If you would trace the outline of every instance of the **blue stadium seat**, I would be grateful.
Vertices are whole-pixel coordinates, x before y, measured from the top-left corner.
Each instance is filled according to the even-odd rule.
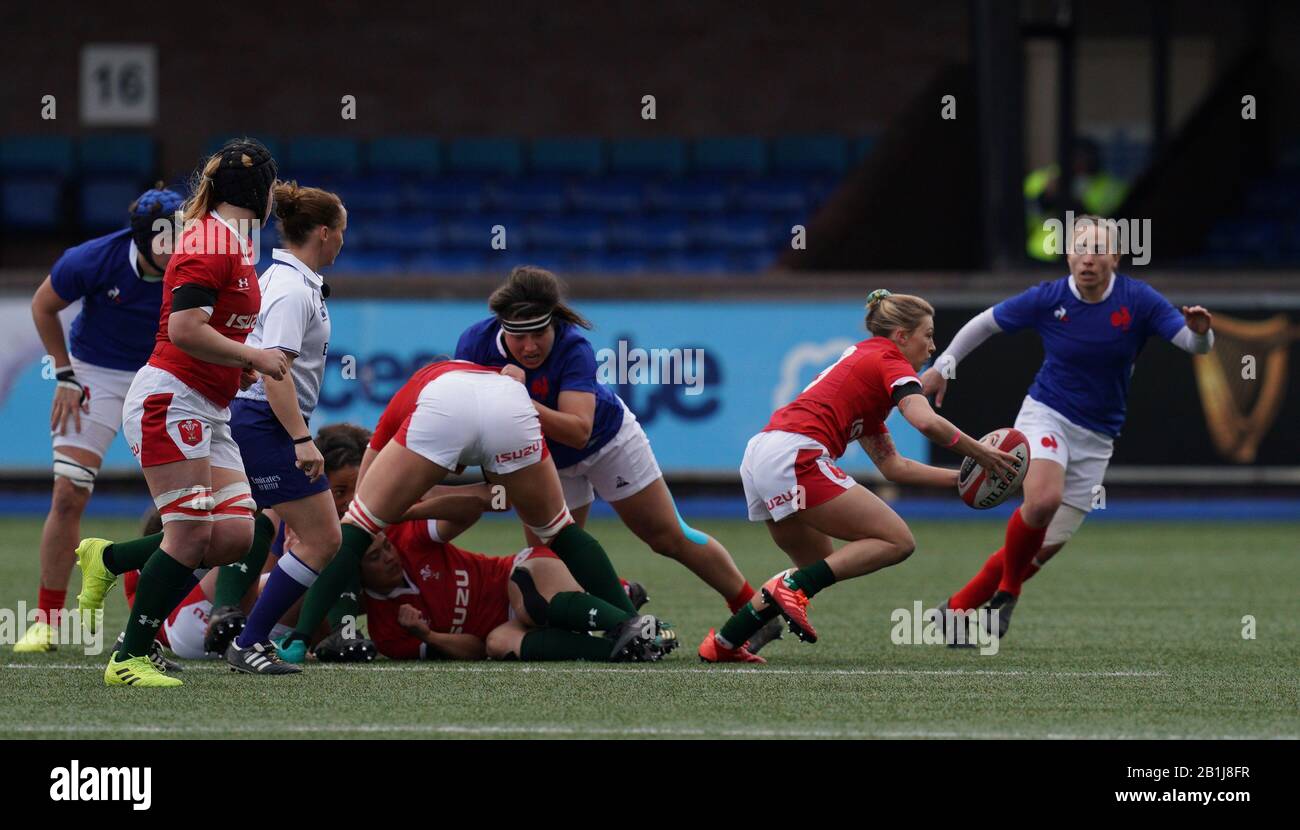
[[[811,202],[806,181],[794,177],[788,176],[777,178],[767,178],[744,182],[736,187],[736,204],[739,209],[752,211],[807,211]]]
[[[569,263],[569,272],[576,273],[603,275],[634,274],[649,272],[651,265],[650,258],[643,253],[631,251],[615,252],[594,252],[576,255]]]
[[[607,244],[605,221],[600,215],[582,214],[565,216],[536,218],[528,224],[527,231],[529,245],[565,251],[572,250],[602,250]]]
[[[567,193],[564,181],[554,177],[505,178],[490,184],[486,188],[488,208],[510,211],[555,213],[563,210],[567,202]]]
[[[485,252],[474,250],[461,250],[459,251],[442,251],[423,253],[414,256],[407,263],[408,270],[413,274],[426,273],[438,274],[443,273],[457,274],[474,273],[483,273],[489,271],[489,258]]]
[[[365,147],[365,161],[368,171],[379,173],[430,176],[436,176],[441,172],[442,162],[439,142],[436,138],[413,137],[390,137],[371,140]]]
[[[1274,179],[1258,181],[1249,189],[1246,201],[1246,209],[1252,213],[1268,215],[1292,215],[1300,205],[1300,179],[1290,179],[1283,177]]]
[[[607,236],[611,246],[628,249],[648,251],[664,251],[685,250],[690,244],[690,221],[686,216],[668,214],[649,217],[631,217],[613,222],[608,229]]]
[[[603,143],[597,138],[556,138],[534,140],[530,146],[529,151],[531,169],[535,173],[548,174],[596,176],[604,171]]]
[[[646,190],[647,204],[656,210],[703,212],[720,212],[728,206],[730,189],[726,184],[717,181],[689,179],[659,182],[650,185]]]
[[[391,215],[381,220],[368,222],[364,234],[365,245],[370,248],[397,251],[428,251],[438,248],[444,231],[436,215],[424,213],[406,213]]]
[[[130,174],[137,178],[147,177],[154,173],[156,166],[156,146],[153,137],[142,135],[115,134],[84,137],[80,145],[80,170],[86,174]]]
[[[347,137],[301,137],[290,140],[286,157],[280,164],[282,177],[291,178],[303,176],[352,176],[358,172],[360,165],[360,147],[355,139]],[[316,184],[309,181],[303,184]]]
[[[519,260],[518,264],[532,265],[562,274],[568,273],[576,259],[575,255],[571,251],[539,247],[530,247]]]
[[[692,165],[694,170],[699,173],[760,175],[765,172],[767,164],[766,148],[762,139],[755,137],[722,137],[699,139],[694,142],[692,148]]]
[[[732,268],[731,260],[727,254],[710,250],[709,252],[680,252],[653,258],[651,262],[652,270],[673,274],[683,274],[688,275],[708,273],[713,274],[728,274]]]
[[[452,212],[478,212],[486,206],[486,181],[480,177],[458,176],[451,176],[417,182],[408,182],[403,188],[404,203],[410,209],[427,209]]]
[[[129,176],[97,176],[85,178],[79,186],[79,217],[83,229],[96,233],[123,228],[128,224],[128,208],[142,191],[137,180]]]
[[[740,273],[756,273],[768,270],[777,264],[778,254],[771,250],[756,251],[742,251],[733,253],[730,258],[731,270]]]
[[[708,249],[762,249],[770,246],[772,222],[768,215],[751,213],[701,217],[696,219],[691,229],[691,240],[696,247]]]
[[[615,173],[652,174],[671,176],[681,175],[686,170],[686,150],[684,142],[678,139],[662,138],[658,139],[620,139],[610,143],[610,170]]]
[[[62,181],[54,176],[25,175],[7,177],[0,182],[0,220],[6,228],[29,230],[53,230],[60,224],[62,201]]]
[[[634,177],[611,177],[574,182],[569,189],[569,198],[574,207],[579,210],[612,213],[630,213],[640,211],[645,203],[645,183],[642,179]]]
[[[404,186],[399,177],[392,175],[378,175],[343,179],[334,183],[334,187],[349,212],[358,211],[365,212],[398,211],[404,204]]]
[[[69,138],[62,136],[17,136],[0,139],[0,175],[19,173],[26,174],[47,174],[67,176],[74,168],[73,144]]]
[[[786,173],[804,173],[811,172],[835,175],[842,175],[848,167],[848,150],[845,139],[839,136],[826,135],[822,136],[792,136],[775,139],[771,147],[771,166],[774,171]]]
[[[406,265],[403,256],[395,252],[383,251],[349,251],[345,249],[338,257],[333,265],[324,270],[328,274],[343,274],[347,273],[370,274],[398,274],[406,271]]]
[[[451,215],[442,222],[442,240],[444,245],[451,248],[481,250],[487,253],[493,252],[491,246],[494,236],[492,228],[500,224],[505,230],[506,250],[522,250],[527,244],[527,236],[525,224],[517,214],[497,211],[490,211],[481,214],[473,215]]]
[[[454,140],[449,144],[447,166],[450,171],[460,173],[472,173],[507,176],[516,176],[521,173],[523,166],[523,151],[519,141],[509,138],[474,138]]]

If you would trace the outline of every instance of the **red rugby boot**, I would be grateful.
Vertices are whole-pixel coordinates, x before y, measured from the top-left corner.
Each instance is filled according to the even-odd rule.
[[[761,590],[765,600],[776,607],[789,624],[792,632],[801,640],[811,643],[817,642],[817,635],[807,616],[808,599],[803,590],[795,587],[787,582],[787,577],[792,571],[786,571],[776,575],[763,585]]]
[[[764,658],[750,652],[744,647],[726,649],[717,642],[714,629],[710,629],[705,639],[699,647],[698,654],[702,661],[710,663],[722,663],[733,662],[757,664],[763,664],[767,662]]]

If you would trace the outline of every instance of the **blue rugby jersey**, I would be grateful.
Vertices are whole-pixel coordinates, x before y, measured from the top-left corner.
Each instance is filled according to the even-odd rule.
[[[1150,335],[1171,339],[1186,325],[1182,313],[1146,283],[1117,273],[1100,303],[1083,302],[1070,276],[1039,284],[994,306],[994,318],[1000,328],[1008,333],[1030,328],[1040,334],[1046,357],[1030,388],[1028,396],[1064,415],[1072,423],[1116,438],[1124,423],[1130,380],[1136,358]]]
[[[125,371],[136,371],[147,362],[154,348],[163,292],[162,276],[152,281],[142,280],[137,270],[136,251],[129,228],[85,242],[69,249],[57,260],[50,273],[52,289],[68,304],[82,299],[82,308],[72,324],[70,334],[70,353],[78,360],[101,367]]]
[[[611,388],[597,382],[594,349],[578,327],[566,322],[558,323],[552,351],[537,369],[526,369],[510,356],[502,339],[499,321],[493,316],[472,325],[461,334],[454,358],[489,366],[499,367],[511,364],[524,369],[529,393],[534,400],[552,409],[558,409],[558,398],[561,391],[575,391],[592,393],[597,397],[590,439],[584,448],[574,448],[549,439],[547,443],[557,468],[562,469],[573,465],[596,453],[616,436],[623,423],[624,405]]]

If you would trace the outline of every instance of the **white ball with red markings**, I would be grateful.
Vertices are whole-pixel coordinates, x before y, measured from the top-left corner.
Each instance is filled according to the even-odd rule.
[[[960,468],[957,488],[960,497],[967,505],[975,509],[987,509],[997,506],[1020,489],[1027,474],[1031,455],[1028,441],[1025,435],[1015,428],[1002,428],[986,434],[980,441],[1017,457],[1015,478],[1010,479],[990,477],[985,469],[979,466],[969,457],[964,460]]]

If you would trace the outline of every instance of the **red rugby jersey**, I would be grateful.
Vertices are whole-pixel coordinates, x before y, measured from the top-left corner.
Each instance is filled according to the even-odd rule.
[[[892,340],[877,336],[862,341],[848,348],[835,363],[822,372],[790,403],[775,412],[763,431],[784,431],[809,436],[825,446],[834,459],[842,456],[849,442],[866,435],[877,435],[887,432],[884,422],[893,406],[892,396],[894,388],[909,381],[919,382],[916,372]]]
[[[376,451],[381,450],[400,430],[416,407],[420,393],[429,383],[446,373],[457,371],[466,371],[499,374],[498,369],[460,360],[450,360],[429,364],[416,371],[406,383],[390,399],[375,428],[369,446]]]
[[[422,641],[405,631],[398,622],[398,611],[402,605],[409,604],[421,611],[432,630],[444,633],[464,633],[485,639],[490,631],[507,621],[509,612],[508,583],[514,556],[494,557],[462,550],[449,543],[436,542],[430,535],[431,520],[415,520],[390,526],[384,532],[402,560],[405,584],[384,597],[369,590],[363,591],[369,635],[381,653],[393,659],[417,659]]]
[[[217,292],[217,298],[208,324],[229,339],[243,344],[255,326],[260,306],[260,289],[246,241],[236,231],[234,227],[212,213],[186,229],[165,271],[163,296],[155,347],[148,363],[170,373],[220,407],[227,407],[239,389],[240,367],[216,365],[192,356],[171,342],[168,331],[173,292],[182,285],[193,283]]]

